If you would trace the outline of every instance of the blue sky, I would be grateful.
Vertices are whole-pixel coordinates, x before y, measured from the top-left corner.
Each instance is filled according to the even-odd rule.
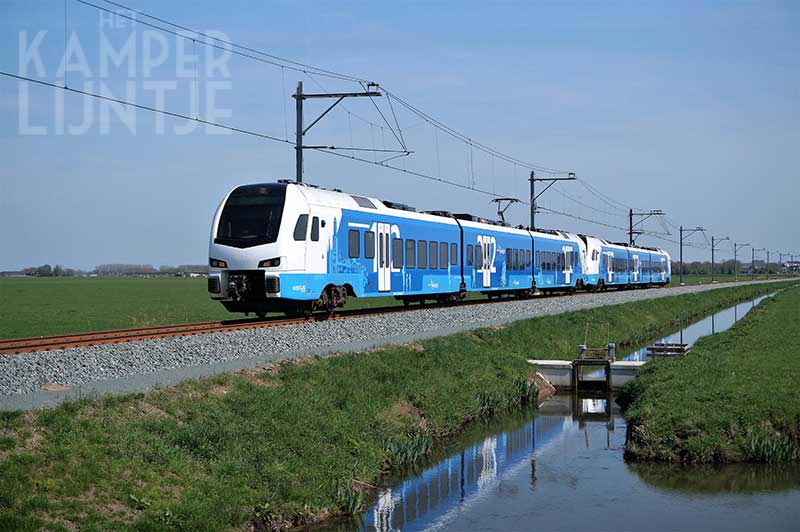
[[[369,2],[169,2],[127,0],[130,6],[196,29],[222,31],[235,42],[303,62],[375,80],[434,117],[473,138],[523,160],[569,170],[623,205],[666,210],[671,224],[704,225],[711,234],[786,252],[800,253],[797,171],[800,140],[800,5],[795,2],[417,2],[398,5]],[[1,77],[0,86],[0,226],[0,270],[48,262],[83,268],[109,262],[168,264],[205,262],[210,218],[221,197],[235,184],[293,177],[293,148],[244,135],[208,134],[204,127],[183,136],[174,131],[186,121],[163,118],[164,134],[157,134],[159,117],[145,111],[136,112],[133,132],[111,111],[104,127],[99,103],[46,87],[21,88],[17,81]],[[130,83],[137,103],[155,104],[146,82],[175,83],[164,108],[191,115],[192,77],[178,72],[177,59],[195,51],[188,40],[181,56],[175,36],[167,36],[168,59],[145,76],[143,69],[145,27],[108,28],[93,8],[68,0],[67,28],[84,53],[90,74],[68,73],[68,84],[103,85],[120,98]],[[206,90],[217,82],[216,108],[230,110],[222,122],[284,138],[293,134],[293,102],[288,96],[301,78],[309,90],[355,90],[351,83],[304,75],[234,56],[226,64],[231,76],[198,74],[201,111],[207,105]],[[406,203],[421,208],[494,215],[488,197],[365,164],[309,152],[306,162],[306,181]],[[527,197],[527,171],[474,152],[471,170],[468,149],[400,110],[398,119],[414,155],[397,164],[510,196]],[[46,31],[39,49],[47,80],[55,80],[64,49],[64,4],[62,0],[0,1],[0,70],[19,72],[21,30],[29,44],[39,30]],[[315,127],[306,142],[395,148],[390,132],[365,123],[383,124],[369,100],[350,100]],[[611,225],[626,225],[621,212],[576,183],[566,183],[542,197],[543,206]],[[549,214],[539,214],[538,225],[586,232],[619,241],[626,237],[621,230]],[[118,50],[133,35],[138,60],[101,75],[100,33]],[[28,125],[47,127],[44,135],[22,134],[20,127],[20,90],[27,94]],[[81,135],[56,134],[60,125],[77,125],[91,111],[90,128]],[[527,223],[527,207],[518,205],[508,211],[512,223]],[[663,246],[677,256],[676,244],[644,236],[640,243]],[[707,250],[687,249],[689,259],[709,259]],[[320,102],[308,103],[308,114],[323,110]],[[199,46],[201,69],[210,52]],[[647,223],[648,230],[664,231],[659,223]],[[726,243],[718,257],[731,256]],[[31,64],[26,74],[39,77]],[[558,189],[584,204],[564,198]]]

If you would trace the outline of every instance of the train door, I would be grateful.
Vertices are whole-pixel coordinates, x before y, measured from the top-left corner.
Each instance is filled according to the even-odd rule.
[[[487,235],[478,235],[477,240],[480,247],[480,254],[481,260],[479,264],[476,264],[476,268],[482,275],[481,283],[483,288],[487,288],[491,287],[491,274],[496,271],[494,264],[496,256],[496,241],[495,237]]]
[[[639,282],[639,260],[640,258],[638,254],[632,254],[632,265],[631,269],[632,281],[633,283]]]
[[[488,239],[484,239],[481,245],[483,258],[482,261],[482,286],[486,288],[490,287],[491,283],[491,274],[490,247],[491,245]]]
[[[571,274],[573,273],[572,262],[572,248],[568,246],[564,246],[562,249],[563,253],[563,272],[565,276],[565,285],[571,285]]]
[[[613,268],[614,259],[613,261],[614,253],[610,251],[604,252],[606,258],[607,268],[607,282],[612,284],[613,280],[613,273],[614,267]]]
[[[378,291],[385,292],[391,290],[391,265],[390,248],[391,228],[390,224],[384,223],[377,223],[377,229],[378,251]]]

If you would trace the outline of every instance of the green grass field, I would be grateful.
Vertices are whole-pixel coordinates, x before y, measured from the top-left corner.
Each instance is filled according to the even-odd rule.
[[[72,529],[77,525],[86,530],[242,530],[269,530],[287,524],[300,524],[333,515],[353,513],[362,506],[368,485],[377,485],[388,470],[409,464],[461,431],[470,422],[529,405],[535,391],[528,382],[534,370],[526,359],[571,357],[583,339],[585,322],[591,322],[589,343],[598,345],[610,338],[621,347],[638,345],[676,327],[681,320],[707,314],[776,289],[774,285],[745,286],[548,316],[404,345],[286,365],[277,368],[219,376],[146,393],[102,399],[86,399],[39,413],[0,413],[0,530]]]
[[[794,287],[781,292],[772,299],[764,301],[728,331],[701,339],[688,356],[649,364],[624,390],[619,402],[628,407],[626,414],[632,429],[626,455],[633,459],[696,463],[739,462],[785,462],[800,461],[800,357],[800,288]]]
[[[172,277],[155,279],[125,278],[0,278],[0,338],[9,338],[56,334],[225,319],[232,317],[221,305],[210,300],[206,290],[206,280],[202,278],[179,278]]]

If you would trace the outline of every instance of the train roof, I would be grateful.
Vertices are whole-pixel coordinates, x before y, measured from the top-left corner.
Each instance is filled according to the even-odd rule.
[[[614,243],[595,236],[578,234],[560,230],[538,228],[534,230],[521,225],[514,227],[505,222],[492,220],[467,213],[453,213],[442,210],[420,211],[413,207],[402,203],[343,192],[338,188],[328,189],[306,183],[298,183],[294,180],[282,179],[277,182],[287,186],[297,186],[310,203],[368,212],[372,210],[404,218],[420,219],[447,224],[459,223],[467,227],[484,227],[496,231],[527,235],[531,234],[535,237],[572,241],[576,239],[597,238],[603,245],[652,251],[667,254],[664,250],[656,248],[638,247],[630,246],[626,243]]]

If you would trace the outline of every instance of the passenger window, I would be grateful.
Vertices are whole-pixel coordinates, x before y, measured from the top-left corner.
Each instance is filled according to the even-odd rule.
[[[474,247],[472,244],[468,244],[467,247],[467,265],[471,267],[474,263]]]
[[[509,271],[513,269],[512,249],[510,248],[506,248],[505,258],[506,262],[506,267]]]
[[[429,244],[429,265],[430,269],[436,269],[438,265],[438,243],[432,240]]]
[[[448,269],[448,243],[442,242],[439,246],[439,269]]]
[[[312,219],[311,236],[311,240],[314,241],[319,241],[319,218],[317,217],[313,217]]]
[[[402,239],[396,238],[392,240],[392,267],[396,269],[402,268],[403,264],[403,243]]]
[[[306,239],[308,220],[308,214],[303,214],[298,217],[294,230],[293,237],[295,241],[305,241]]]
[[[349,230],[348,235],[348,250],[350,258],[359,258],[360,244],[360,234],[358,230]]]
[[[529,250],[526,250],[526,267],[530,268],[531,264],[531,250],[527,249]]]
[[[375,233],[371,231],[366,231],[364,234],[364,257],[368,259],[373,259],[375,256]]]
[[[457,244],[453,243],[450,246],[450,264],[453,265],[457,265],[458,263],[458,248]]]
[[[407,269],[414,269],[416,266],[416,241],[412,239],[407,239],[405,244],[406,252],[406,259],[405,263]]]
[[[422,269],[426,269],[428,264],[427,257],[428,243],[424,240],[419,240],[417,248],[418,252],[418,268]]]
[[[514,249],[514,258],[513,256],[514,264],[514,268],[515,270],[519,270],[519,251],[518,249]]]

